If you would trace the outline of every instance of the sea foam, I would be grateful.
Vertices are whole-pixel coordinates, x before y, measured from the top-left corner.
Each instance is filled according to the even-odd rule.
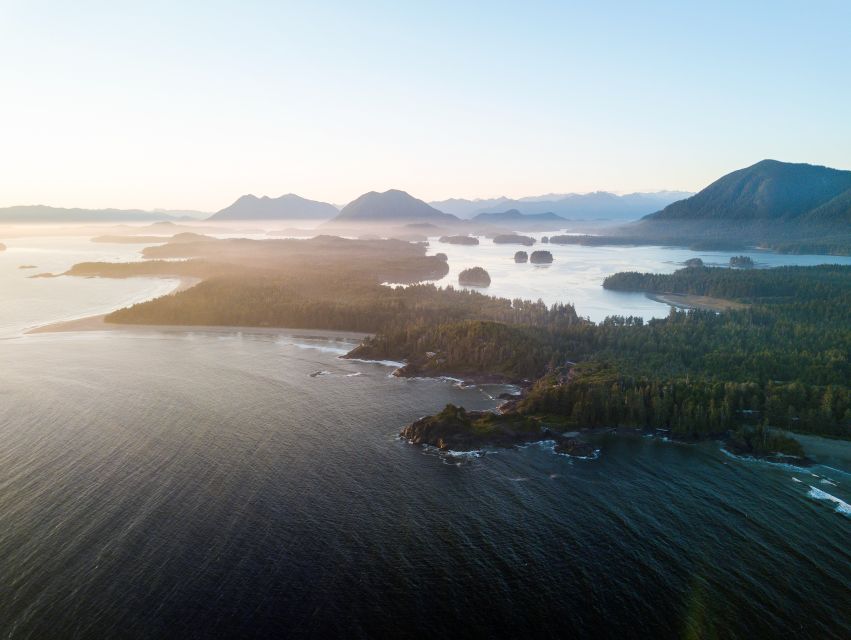
[[[832,502],[837,505],[835,511],[851,518],[851,505],[837,497],[810,485],[810,490],[807,495],[812,498],[819,500]]]

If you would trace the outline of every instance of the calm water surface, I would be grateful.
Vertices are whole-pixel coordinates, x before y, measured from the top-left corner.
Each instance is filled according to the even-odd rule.
[[[12,319],[0,345],[0,634],[3,638],[308,637],[735,637],[848,638],[851,634],[851,444],[806,437],[805,445],[819,464],[807,470],[742,460],[723,454],[714,442],[685,446],[642,437],[601,436],[599,460],[571,460],[539,445],[468,458],[448,458],[397,440],[400,426],[449,402],[480,409],[493,407],[500,388],[459,388],[449,381],[394,379],[388,366],[338,359],[354,343],[346,334],[164,331],[20,335],[20,327]],[[83,303],[57,285],[99,282],[59,278],[54,295],[67,302],[58,317],[109,308],[159,281],[116,281],[122,288],[96,291]],[[16,304],[30,324],[51,321],[54,308],[22,278],[12,298],[3,288],[3,303]]]
[[[606,276],[622,271],[669,273],[682,268],[686,259],[699,257],[709,266],[727,266],[732,255],[747,255],[752,257],[757,265],[763,267],[787,265],[851,264],[851,256],[784,255],[765,251],[723,252],[696,252],[684,248],[647,246],[635,247],[589,247],[574,245],[553,245],[540,243],[541,234],[532,234],[539,242],[531,247],[495,244],[489,239],[480,237],[480,245],[474,247],[439,243],[436,238],[430,239],[429,254],[446,253],[451,271],[437,284],[458,286],[458,274],[468,267],[481,266],[487,270],[492,280],[490,287],[476,290],[499,297],[541,299],[548,304],[559,302],[572,302],[580,316],[588,317],[595,322],[612,315],[635,315],[647,319],[667,316],[670,306],[650,299],[643,294],[603,290],[601,285]],[[512,258],[518,249],[530,253],[535,250],[549,250],[555,260],[551,265],[516,264]]]

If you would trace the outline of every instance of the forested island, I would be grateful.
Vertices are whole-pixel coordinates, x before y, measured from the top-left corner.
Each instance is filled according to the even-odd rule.
[[[156,274],[191,275],[204,281],[185,291],[114,312],[106,318],[111,323],[260,326],[354,330],[374,334],[348,355],[355,358],[405,361],[398,375],[421,376],[450,375],[472,380],[514,382],[524,387],[523,396],[504,405],[502,417],[484,426],[481,416],[450,421],[453,429],[477,429],[484,434],[536,430],[540,435],[604,427],[667,431],[678,439],[727,438],[733,449],[767,456],[770,448],[792,450],[779,439],[749,437],[750,430],[762,427],[844,438],[851,438],[851,364],[851,267],[836,265],[747,270],[694,266],[669,274],[618,273],[606,279],[604,286],[618,290],[709,295],[743,302],[741,309],[722,312],[672,310],[667,318],[645,322],[640,318],[615,316],[597,324],[579,318],[572,306],[503,299],[427,284],[388,288],[381,282],[416,283],[447,274],[446,260],[427,256],[422,245],[386,240],[346,240],[324,237],[309,240],[207,240],[146,248],[147,262],[122,264],[90,263],[75,266],[69,274],[119,277]]]
[[[491,283],[491,278],[487,271],[481,267],[476,266],[471,268],[466,269],[460,272],[459,277],[459,284],[465,286],[488,287]]]
[[[549,264],[553,262],[553,254],[549,251],[543,250],[539,250],[531,253],[529,261],[534,264]]]
[[[475,246],[479,244],[478,238],[465,235],[454,235],[452,236],[441,236],[438,241],[442,243],[450,244]]]
[[[494,236],[492,240],[494,244],[518,244],[526,246],[531,246],[535,244],[535,239],[531,237],[517,234],[500,234],[495,236]]]

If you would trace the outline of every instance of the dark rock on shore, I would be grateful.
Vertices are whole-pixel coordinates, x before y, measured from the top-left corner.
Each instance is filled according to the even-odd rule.
[[[553,257],[551,252],[543,250],[539,251],[533,251],[529,259],[531,263],[536,264],[548,264],[553,262]]]
[[[526,263],[528,260],[528,255],[526,251],[517,251],[514,256],[515,263]]]
[[[562,454],[578,457],[593,457],[596,452],[593,446],[588,443],[575,438],[570,438],[557,434],[559,438],[552,438],[556,440],[555,451]]]

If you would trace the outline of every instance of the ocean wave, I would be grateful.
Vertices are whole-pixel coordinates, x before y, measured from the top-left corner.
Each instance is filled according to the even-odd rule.
[[[819,482],[823,484],[834,486],[838,486],[838,484],[826,478],[822,478]]]
[[[449,450],[441,451],[444,455],[456,458],[472,459],[482,457],[486,452],[486,450],[482,449],[480,450],[463,451],[459,451]]]
[[[309,374],[309,376],[314,378],[317,377],[321,376],[332,375],[332,372],[325,370],[319,370]]]
[[[350,349],[310,343],[286,341],[281,341],[277,343],[286,346],[291,346],[302,349],[316,350],[325,353],[330,353],[340,355],[344,355],[350,351]]]
[[[392,367],[395,369],[400,369],[406,365],[402,362],[387,360],[375,360],[355,358],[344,358],[340,355],[340,359],[344,359],[351,362],[359,362],[369,364],[377,364],[383,366]]]
[[[591,455],[587,456],[580,456],[564,453],[559,452],[555,454],[573,459],[586,460],[596,460],[600,458],[601,453],[601,449],[595,449]]]
[[[801,483],[802,481],[796,477],[794,477],[793,475],[792,480],[797,483]]]
[[[356,377],[365,375],[361,372],[356,372],[352,373],[346,374],[346,377]]]
[[[734,454],[728,451],[722,446],[719,450],[725,455],[730,458],[743,462],[753,463],[765,465],[770,465],[776,468],[782,468],[801,473],[811,473],[809,469],[784,462],[779,462],[748,456],[742,456]]]
[[[812,498],[818,500],[832,502],[836,504],[835,511],[851,518],[851,505],[837,497],[810,485],[810,490],[807,495]]]

